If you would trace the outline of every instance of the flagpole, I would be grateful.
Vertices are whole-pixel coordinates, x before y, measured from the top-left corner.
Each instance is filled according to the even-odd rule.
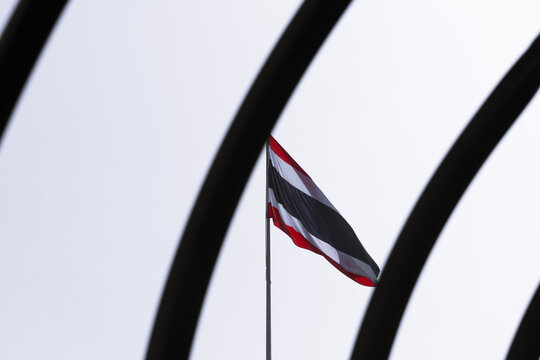
[[[266,196],[265,209],[266,231],[266,240],[265,244],[266,256],[266,360],[271,360],[271,273],[270,242],[270,220],[268,212],[268,187],[269,154],[269,147],[268,140],[267,138],[265,149],[266,147],[266,190],[265,188]]]

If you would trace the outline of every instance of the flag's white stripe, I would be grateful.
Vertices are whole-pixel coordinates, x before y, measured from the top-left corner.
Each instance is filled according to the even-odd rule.
[[[269,154],[270,160],[273,166],[283,178],[293,186],[307,195],[330,207],[335,211],[339,213],[313,181],[312,179],[306,176],[284,161],[270,149]]]
[[[308,232],[300,220],[289,214],[282,204],[278,202],[272,189],[268,187],[268,194],[271,205],[278,210],[285,224],[293,228],[303,236],[308,241],[318,249],[341,266],[347,271],[361,276],[365,276],[374,282],[376,282],[377,276],[369,265],[341,251],[336,249],[327,243]]]

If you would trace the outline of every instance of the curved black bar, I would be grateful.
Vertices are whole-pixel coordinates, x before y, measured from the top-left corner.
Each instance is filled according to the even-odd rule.
[[[0,39],[0,144],[12,112],[29,75],[50,33],[68,0],[20,0],[9,21]]]
[[[540,35],[504,77],[484,103],[459,137],[440,165],[417,202],[402,230],[387,261],[378,284],[373,294],[355,343],[351,359],[384,359],[388,358],[401,318],[420,273],[434,244],[450,215],[466,189],[486,159],[528,103],[538,89],[540,81]]]
[[[506,358],[508,360],[538,360],[540,357],[540,285],[539,285],[522,319],[519,327],[514,337],[513,341]]]
[[[320,47],[349,4],[351,0],[307,0],[302,5],[273,50],[245,98],[228,131],[202,187],[183,234],[164,290],[147,351],[146,359],[184,359],[188,358],[195,329],[211,275],[225,235],[241,194],[267,138],[294,89]]]

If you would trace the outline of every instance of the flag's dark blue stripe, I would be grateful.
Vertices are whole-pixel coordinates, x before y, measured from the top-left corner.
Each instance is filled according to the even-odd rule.
[[[363,247],[350,226],[341,215],[333,209],[304,193],[293,186],[284,179],[273,166],[269,166],[268,185],[273,191],[277,201],[282,204],[289,214],[300,220],[308,232],[327,243],[336,249],[352,256],[370,265],[378,276],[379,271],[378,267]]]

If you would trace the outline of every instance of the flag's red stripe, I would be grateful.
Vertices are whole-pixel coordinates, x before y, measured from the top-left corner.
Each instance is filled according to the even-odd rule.
[[[278,210],[269,203],[268,204],[268,217],[273,219],[274,225],[290,236],[294,243],[299,247],[309,250],[322,256],[341,272],[353,280],[363,285],[373,287],[376,285],[369,279],[347,271],[343,267],[314,246],[297,231],[292,227],[285,224]]]
[[[291,166],[301,173],[310,178],[309,176],[298,164],[277,142],[272,136],[269,136],[269,145],[272,151],[284,161]]]

